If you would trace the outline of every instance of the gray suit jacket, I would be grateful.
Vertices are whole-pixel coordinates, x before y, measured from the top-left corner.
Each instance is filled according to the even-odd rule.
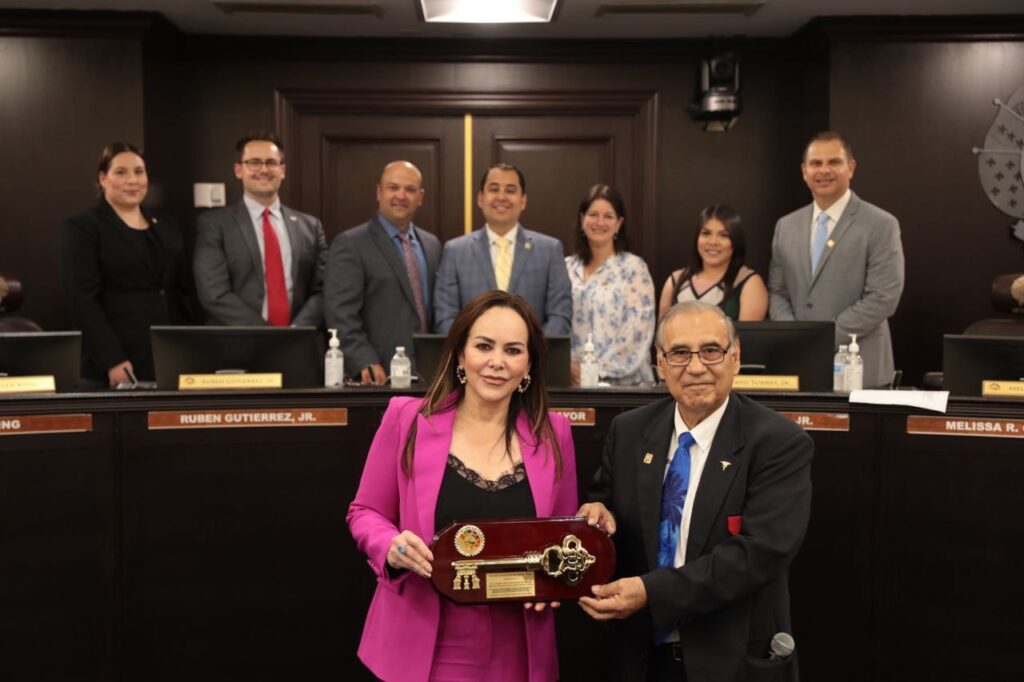
[[[343,232],[333,240],[328,257],[324,291],[324,310],[327,326],[338,330],[347,371],[351,375],[372,364],[381,364],[386,368],[396,346],[402,345],[413,354],[412,336],[420,326],[414,296],[404,263],[397,248],[375,216],[371,221]],[[413,226],[426,258],[428,287],[432,286],[441,256],[441,242],[432,234]],[[430,289],[424,293],[429,328],[432,312]]]
[[[194,271],[199,299],[207,315],[207,323],[231,326],[258,326],[266,324],[261,315],[265,292],[263,262],[251,219],[244,203],[240,201],[227,207],[205,212],[198,217],[194,259]],[[321,327],[323,319],[323,277],[327,254],[326,238],[320,221],[314,217],[283,206],[281,208],[292,249],[292,288],[291,317],[293,325]]]
[[[509,291],[525,298],[539,318],[545,335],[568,335],[571,331],[572,307],[571,287],[564,261],[563,247],[560,240],[523,228],[520,224],[515,245]],[[446,243],[436,281],[434,301],[436,332],[447,333],[460,309],[479,294],[497,288],[486,230],[481,228],[468,235],[461,236]]]
[[[849,342],[849,335],[856,333],[864,363],[864,388],[888,385],[894,373],[893,349],[887,319],[895,312],[904,286],[904,260],[898,221],[894,216],[852,194],[849,202],[832,233],[833,246],[825,250],[816,272],[810,273],[810,250],[812,205],[806,206],[780,219],[775,229],[769,278],[770,318],[774,320],[834,320],[836,324],[836,345]]]

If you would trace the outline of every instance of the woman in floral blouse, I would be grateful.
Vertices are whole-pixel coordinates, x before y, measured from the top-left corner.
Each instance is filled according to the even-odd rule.
[[[655,324],[655,298],[653,282],[645,262],[640,257],[628,252],[624,202],[619,192],[603,183],[592,187],[580,203],[576,236],[576,254],[565,259],[573,294],[572,352],[572,371],[574,383],[579,384],[579,365],[588,334],[592,334],[597,354],[601,381],[611,385],[626,386],[650,384],[654,381],[650,356]]]

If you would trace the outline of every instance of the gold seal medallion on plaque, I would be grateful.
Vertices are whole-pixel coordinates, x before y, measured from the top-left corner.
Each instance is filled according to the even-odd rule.
[[[481,529],[474,525],[463,525],[456,533],[454,537],[454,543],[456,551],[461,555],[467,557],[473,557],[479,554],[483,550],[485,543],[485,537]]]

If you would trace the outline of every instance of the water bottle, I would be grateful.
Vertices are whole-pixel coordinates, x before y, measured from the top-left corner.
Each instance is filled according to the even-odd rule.
[[[599,382],[599,369],[596,352],[592,337],[592,334],[588,334],[587,340],[584,346],[580,369],[580,386],[587,388],[597,387]]]
[[[340,342],[338,338],[336,329],[328,329],[331,336],[329,343],[329,348],[325,355],[324,374],[324,386],[330,388],[339,388],[343,387],[344,381],[344,357],[340,347]]]
[[[405,353],[405,346],[397,346],[396,351],[391,361],[390,368],[390,374],[391,386],[394,388],[405,389],[411,387],[411,361]]]
[[[833,362],[833,391],[841,393],[844,392],[844,375],[845,367],[848,357],[848,345],[842,343],[838,348],[838,352],[835,354]]]
[[[848,350],[848,356],[844,368],[844,374],[843,379],[845,392],[851,392],[863,389],[863,360],[859,354],[859,345],[856,339],[856,334],[852,334]]]

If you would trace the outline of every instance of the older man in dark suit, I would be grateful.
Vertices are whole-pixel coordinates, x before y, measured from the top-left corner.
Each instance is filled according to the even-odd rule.
[[[286,170],[281,142],[273,133],[261,132],[245,136],[235,145],[239,155],[233,170],[245,189],[243,200],[229,207],[206,212],[198,218],[194,260],[194,271],[199,299],[207,315],[207,323],[234,326],[321,326],[323,319],[322,289],[327,246],[321,222],[314,217],[283,206],[278,195]]]
[[[656,336],[659,375],[665,380],[672,397],[618,416],[611,425],[602,463],[581,514],[615,535],[620,580],[593,588],[594,596],[580,599],[581,608],[597,620],[616,620],[617,680],[641,682],[797,680],[796,656],[771,658],[770,642],[778,632],[791,633],[787,571],[804,538],[810,515],[812,440],[791,421],[730,389],[740,366],[740,341],[731,322],[718,307],[696,301],[675,305],[662,319]]]
[[[338,329],[347,366],[354,369],[364,383],[381,384],[388,378],[384,367],[398,345],[413,353],[412,335],[430,330],[432,319],[431,295],[441,253],[440,242],[434,235],[412,224],[413,218],[423,199],[422,175],[414,165],[406,161],[395,161],[385,166],[377,187],[378,212],[374,218],[337,236],[331,245],[325,283],[325,316],[328,327]]]

